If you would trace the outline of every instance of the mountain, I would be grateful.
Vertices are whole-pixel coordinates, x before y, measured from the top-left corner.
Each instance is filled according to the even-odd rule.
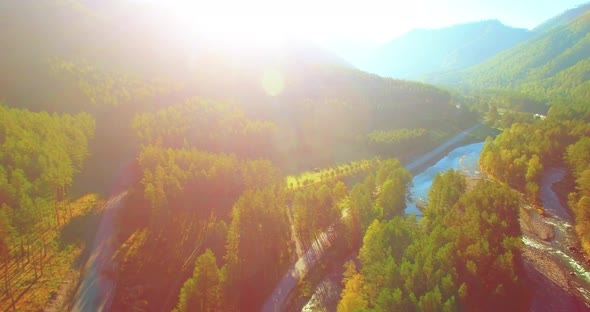
[[[528,30],[509,27],[496,20],[489,20],[458,25],[435,30],[429,29],[419,29],[413,30],[390,42],[381,47],[371,58],[368,65],[365,69],[383,76],[408,79],[419,79],[440,72],[465,68],[479,63],[501,51],[511,47],[531,37],[533,33]]]
[[[88,109],[88,104],[97,104],[86,96],[97,91],[81,88],[82,83],[96,88],[100,81],[120,80],[112,76],[118,75],[127,84],[123,87],[103,85],[111,91],[124,88],[133,89],[132,84],[151,84],[164,82],[168,85],[186,85],[200,79],[213,79],[225,72],[223,79],[234,81],[245,71],[259,71],[266,66],[296,63],[302,68],[316,64],[352,67],[347,62],[327,50],[312,43],[293,39],[275,47],[257,47],[243,42],[231,45],[222,39],[213,38],[169,17],[169,13],[136,1],[117,1],[33,0],[0,0],[0,45],[8,48],[4,50],[0,59],[0,100],[13,106],[25,107],[33,110],[68,111],[78,111]],[[76,69],[64,63],[84,64],[85,68]],[[198,93],[188,89],[189,93]]]
[[[538,97],[557,99],[566,97],[583,98],[590,96],[590,5],[585,5],[573,10],[568,11],[548,21],[537,28],[537,34],[532,38],[512,48],[502,52],[479,65],[441,77],[441,81],[454,85],[462,85],[474,88],[486,89],[507,89],[518,90],[526,94]]]
[[[358,117],[366,118],[365,128],[355,124],[355,133],[351,138],[394,124],[398,127],[422,127],[425,120],[455,112],[449,93],[428,85],[384,78],[354,69],[339,57],[311,42],[291,38],[280,45],[260,47],[247,43],[247,38],[241,38],[236,44],[201,33],[185,31],[189,25],[170,18],[170,14],[132,0],[123,6],[118,0],[101,2],[66,0],[0,0],[0,45],[8,47],[0,60],[0,101],[8,106],[52,113],[70,113],[87,112],[96,117],[97,136],[90,147],[91,152],[90,165],[81,175],[88,177],[88,185],[97,186],[96,177],[115,170],[92,166],[118,162],[139,147],[128,142],[135,140],[128,124],[135,114],[165,108],[195,96],[240,104],[242,110],[251,118],[275,121],[279,123],[293,123],[294,116],[304,115],[318,106],[317,112],[332,106],[318,103],[343,102],[361,111],[355,111]],[[277,80],[283,91],[271,97],[262,86],[264,77]],[[306,148],[311,150],[322,144],[306,143]],[[340,122],[339,127],[350,127],[349,123]],[[309,122],[309,118],[301,118],[301,124]],[[333,124],[331,120],[322,122],[327,126]],[[341,146],[353,146],[343,140]],[[108,183],[110,178],[99,179]],[[315,133],[314,138],[323,136]]]
[[[583,4],[576,7],[568,10],[544,22],[533,29],[534,32],[541,33],[548,30],[553,27],[566,24],[575,19],[586,12],[590,7],[590,1],[589,3]]]

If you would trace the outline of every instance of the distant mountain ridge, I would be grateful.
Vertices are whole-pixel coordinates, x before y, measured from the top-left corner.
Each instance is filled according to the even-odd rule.
[[[536,35],[532,38],[496,55],[482,63],[467,69],[439,77],[441,82],[451,85],[459,85],[483,89],[508,89],[517,90],[537,97],[552,98],[577,98],[581,99],[590,97],[590,4],[586,4],[552,18],[535,29]]]
[[[439,29],[419,29],[413,30],[383,45],[371,58],[365,69],[383,76],[407,79],[420,79],[436,73],[462,69],[479,63],[501,51],[532,37],[534,33],[528,30],[510,27],[503,24],[497,20],[488,20],[457,25]]]

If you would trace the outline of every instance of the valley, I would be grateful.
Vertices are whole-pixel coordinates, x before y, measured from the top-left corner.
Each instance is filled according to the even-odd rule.
[[[433,2],[423,6],[376,3],[369,5],[285,3],[283,7],[261,1],[244,3],[114,0],[0,0],[0,125],[0,311],[590,311],[590,122],[589,63],[590,4],[539,4],[537,12],[522,4],[464,3],[441,7]]]

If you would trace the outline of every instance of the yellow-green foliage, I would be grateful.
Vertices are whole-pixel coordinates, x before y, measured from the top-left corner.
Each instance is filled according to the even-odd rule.
[[[118,259],[118,261],[125,263],[137,255],[137,254],[140,249],[145,243],[148,238],[148,230],[145,228],[139,229],[134,232],[118,249],[113,257],[114,259]]]
[[[320,169],[316,171],[307,171],[297,175],[290,175],[285,178],[288,187],[296,188],[324,181],[337,179],[340,177],[367,171],[379,163],[379,160],[375,159],[370,160],[366,159],[355,161],[347,164],[343,164],[335,167]]]

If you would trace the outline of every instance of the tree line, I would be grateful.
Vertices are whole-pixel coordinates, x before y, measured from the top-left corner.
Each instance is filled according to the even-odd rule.
[[[568,202],[574,214],[575,224],[575,229],[580,239],[583,248],[586,253],[590,255],[590,156],[590,131],[587,131],[586,136],[583,137],[574,144],[570,145],[566,150],[565,159],[571,170],[571,173],[575,181],[575,189],[568,195]]]
[[[157,96],[166,94],[180,88],[180,86],[167,81],[157,80],[159,79],[144,80],[137,77],[133,77],[129,74],[107,70],[91,64],[87,60],[69,61],[57,58],[53,58],[48,65],[55,78],[61,80],[64,85],[76,86],[90,104],[96,106],[117,106],[136,101],[144,100]]]
[[[272,145],[276,131],[276,125],[268,121],[256,121],[249,119],[239,107],[222,102],[194,98],[188,100],[183,104],[170,106],[154,113],[144,113],[136,115],[132,123],[134,129],[142,145],[152,144],[160,146],[173,148],[188,147],[195,147],[206,151],[218,153],[222,152],[235,154],[240,157],[252,158],[261,157],[269,157],[272,153]]]
[[[405,128],[386,130],[376,130],[367,134],[367,148],[374,153],[379,155],[401,157],[411,154],[412,151],[418,150],[431,145],[436,142],[433,136],[433,132],[440,130],[435,127],[431,127],[430,130],[423,128]]]

